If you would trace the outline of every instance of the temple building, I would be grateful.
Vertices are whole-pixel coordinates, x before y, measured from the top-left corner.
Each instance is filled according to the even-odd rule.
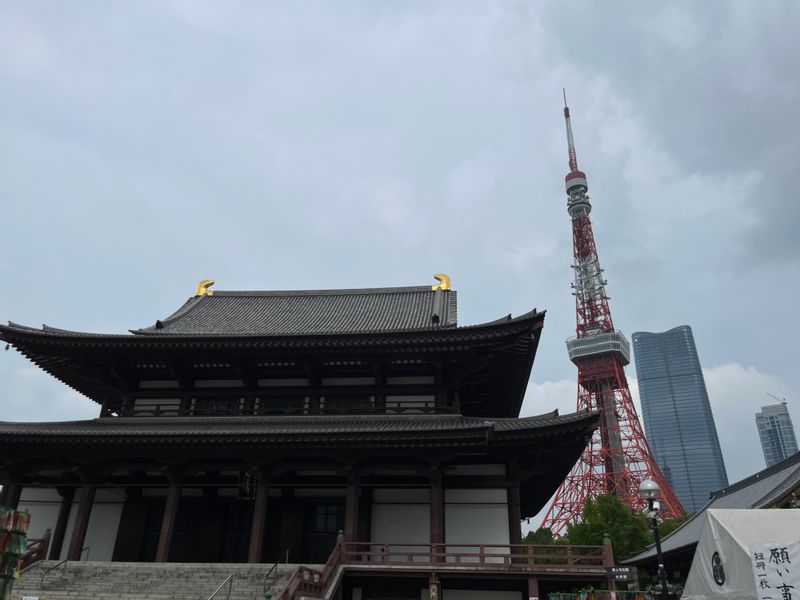
[[[335,547],[349,549],[351,560],[373,565],[406,561],[406,575],[425,588],[434,580],[444,588],[484,589],[484,597],[535,597],[548,580],[547,569],[520,560],[521,520],[537,514],[579,457],[598,420],[597,413],[519,415],[546,314],[536,311],[475,325],[458,326],[456,294],[444,275],[435,286],[313,291],[212,291],[209,279],[199,283],[195,295],[170,316],[124,334],[87,333],[50,327],[0,326],[0,338],[46,372],[97,404],[98,418],[89,421],[0,423],[0,503],[30,510],[32,538],[50,530],[49,559],[85,560],[95,561],[325,564]],[[339,584],[339,597],[378,597],[390,579],[347,573]],[[610,563],[585,560],[573,570],[576,578],[590,581]],[[456,577],[445,568],[450,563],[461,567]]]

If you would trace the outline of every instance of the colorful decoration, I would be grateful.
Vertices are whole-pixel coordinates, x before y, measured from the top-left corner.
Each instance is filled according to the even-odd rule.
[[[30,522],[30,514],[24,511],[17,511],[5,506],[0,506],[0,600],[10,600],[13,581],[19,577],[19,567],[27,549],[27,533]]]

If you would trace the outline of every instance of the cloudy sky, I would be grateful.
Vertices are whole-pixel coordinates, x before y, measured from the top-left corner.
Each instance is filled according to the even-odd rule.
[[[57,2],[0,2],[0,201],[4,226],[0,239],[0,320],[118,333],[168,315],[191,294],[198,279],[214,278],[218,289],[301,289],[429,284],[434,272],[448,272],[459,292],[462,325],[538,308],[549,312],[524,411],[575,410],[576,371],[565,355],[564,340],[574,331],[574,306],[570,291],[571,233],[563,185],[567,164],[560,88],[568,89],[580,167],[589,175],[595,232],[616,326],[626,333],[693,326],[731,482],[764,467],[752,415],[774,395],[787,398],[796,423],[800,424],[800,388],[796,376],[800,266],[800,200],[792,177],[797,174],[800,47],[795,39],[800,7],[796,0],[644,3],[490,1],[414,2]],[[95,404],[66,389],[11,351],[0,355],[0,420],[87,419],[98,412]]]

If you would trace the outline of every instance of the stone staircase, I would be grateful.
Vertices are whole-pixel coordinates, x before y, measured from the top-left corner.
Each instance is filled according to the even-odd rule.
[[[274,582],[272,574],[266,590],[271,596],[265,595],[265,577],[272,565],[262,564],[142,563],[120,562],[68,562],[65,573],[62,566],[46,574],[42,585],[42,577],[46,570],[57,565],[57,561],[40,561],[24,571],[14,586],[11,600],[20,600],[24,595],[50,600],[207,600],[230,574],[234,574],[232,590],[228,597],[228,584],[216,595],[214,600],[261,600],[278,597],[297,565],[279,564]]]

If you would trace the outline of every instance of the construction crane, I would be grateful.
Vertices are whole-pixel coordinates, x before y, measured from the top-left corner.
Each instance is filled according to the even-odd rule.
[[[767,395],[784,404],[787,404],[787,400],[784,398],[780,398],[771,393],[767,392],[766,393]]]

